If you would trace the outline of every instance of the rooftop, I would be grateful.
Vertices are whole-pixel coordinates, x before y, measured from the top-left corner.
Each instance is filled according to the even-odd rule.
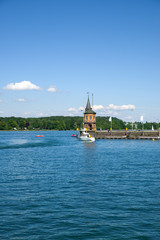
[[[85,112],[83,113],[88,114],[96,114],[92,109],[90,103],[89,97],[88,96],[87,106],[86,104]]]

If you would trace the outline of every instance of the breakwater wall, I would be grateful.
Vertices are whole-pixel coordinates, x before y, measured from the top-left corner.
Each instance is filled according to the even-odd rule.
[[[104,130],[88,131],[89,132],[91,136],[93,136],[97,139],[160,139],[160,127],[159,130],[154,131],[150,130],[142,130],[138,131],[132,130],[111,130],[113,131]]]

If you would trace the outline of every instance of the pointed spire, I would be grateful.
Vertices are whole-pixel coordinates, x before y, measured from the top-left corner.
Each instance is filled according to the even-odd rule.
[[[91,105],[90,104],[89,95],[88,98],[87,104],[85,110],[86,115],[87,113],[90,114],[96,114],[92,109]]]
[[[88,98],[87,104],[85,110],[87,110],[91,109],[91,107],[89,97]]]

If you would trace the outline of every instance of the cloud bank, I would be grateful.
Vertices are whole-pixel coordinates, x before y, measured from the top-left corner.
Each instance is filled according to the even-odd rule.
[[[126,105],[118,105],[120,106],[117,105],[111,104],[107,106],[106,109],[119,110],[135,110],[135,106],[130,104]]]
[[[127,104],[129,105],[119,105],[109,104],[109,105],[105,107],[101,105],[95,105],[93,106],[93,110],[96,110],[94,111],[99,110],[110,110],[108,109],[113,110],[135,110],[135,105]]]
[[[96,110],[94,111],[104,109],[104,106],[100,105],[95,105],[93,106],[93,110]]]
[[[23,82],[15,83],[11,83],[4,87],[2,88],[5,90],[38,90],[42,89],[38,86],[34,84],[29,81],[21,81]]]
[[[107,106],[99,105],[95,105],[92,107],[94,111],[98,112],[96,113],[100,115],[109,114],[107,115],[113,114],[118,116],[119,114],[120,113],[116,111],[135,110],[135,105],[128,104],[126,105],[118,105],[110,104]],[[70,113],[77,115],[75,114],[79,114],[82,111],[84,111],[84,108],[82,107],[76,109],[71,107],[72,108],[68,108],[68,112],[72,112]]]
[[[71,112],[77,112],[79,110],[75,108],[70,107],[72,108],[68,108],[68,111]]]

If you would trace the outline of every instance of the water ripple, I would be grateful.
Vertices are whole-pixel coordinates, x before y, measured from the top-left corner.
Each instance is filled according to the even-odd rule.
[[[13,132],[0,133],[1,137],[0,148],[1,152],[0,159],[1,166],[0,171],[0,233],[1,239],[6,240],[14,239],[19,240],[29,240],[53,239],[62,240],[79,239],[90,240],[95,239],[100,240],[104,239],[113,240],[126,240],[130,239],[139,240],[160,240],[160,173],[160,146],[158,142],[133,140],[128,141],[124,140],[98,140],[92,145],[83,143],[74,138],[70,137],[72,132],[46,132],[44,139],[36,139],[34,132],[20,133],[11,133]]]

